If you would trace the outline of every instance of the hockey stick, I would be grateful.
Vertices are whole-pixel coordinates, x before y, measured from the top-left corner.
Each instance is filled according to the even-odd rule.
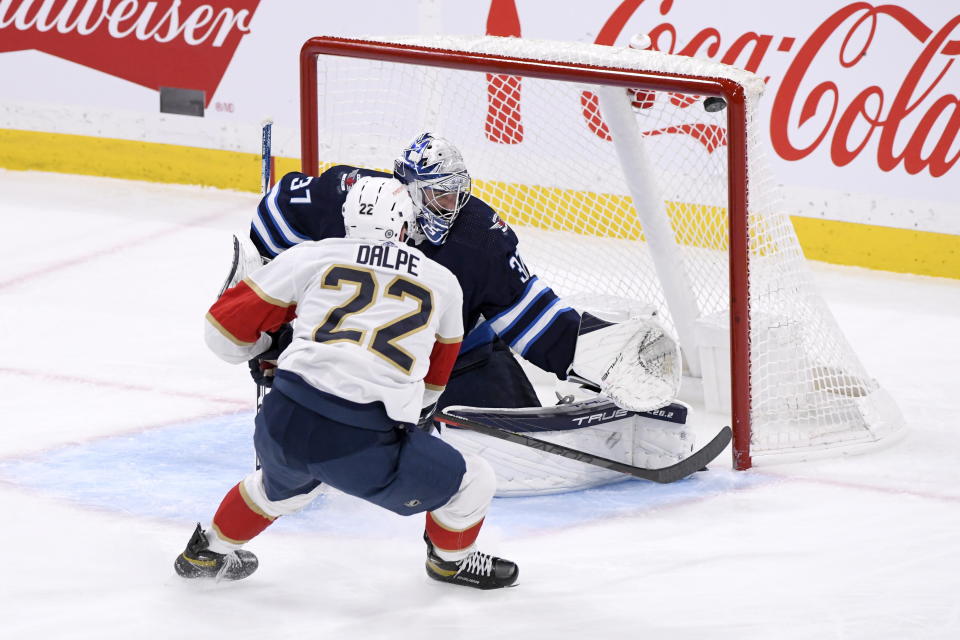
[[[272,120],[266,119],[263,123],[262,127],[261,146],[261,195],[264,196],[270,191],[272,184],[272,171],[273,167],[272,150]],[[260,412],[267,387],[257,383],[256,398],[256,413]],[[257,459],[256,469],[260,468],[259,459]]]
[[[711,441],[688,457],[673,465],[658,469],[651,469],[633,466],[512,431],[452,414],[442,410],[435,415],[435,419],[450,426],[461,428],[596,466],[662,484],[671,483],[682,479],[702,469],[720,455],[730,442],[732,435],[730,427],[723,427]]]
[[[230,270],[216,298],[222,297],[233,281],[234,277],[237,275],[237,271],[240,267],[241,253],[240,242],[235,234],[233,237],[233,256]]]
[[[261,195],[266,196],[272,187],[273,181],[272,134],[272,119],[266,119],[263,123],[262,127],[261,144]],[[259,414],[268,388],[264,385],[256,383],[256,414]],[[255,469],[259,470],[261,466],[259,456],[255,454]]]
[[[263,123],[262,127],[261,148],[261,195],[265,195],[269,192],[273,185],[273,180],[272,176],[273,170],[273,160],[271,152],[272,144],[272,120],[266,119]]]

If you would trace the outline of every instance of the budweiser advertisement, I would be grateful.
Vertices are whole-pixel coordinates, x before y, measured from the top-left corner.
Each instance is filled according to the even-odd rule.
[[[0,0],[0,72],[7,81],[0,91],[0,128],[48,130],[219,148],[256,151],[257,138],[249,133],[265,116],[275,120],[277,153],[296,157],[299,120],[297,66],[299,47],[309,37],[322,34],[345,37],[450,32],[592,42],[625,47],[639,33],[649,36],[649,46],[660,51],[717,60],[751,70],[767,80],[762,123],[777,176],[794,194],[798,208],[813,207],[821,217],[877,223],[876,211],[894,212],[883,219],[894,226],[960,234],[960,211],[957,188],[960,118],[960,69],[960,12],[956,3],[906,0],[885,3],[811,0],[798,4],[769,3],[763,0],[706,3],[701,0],[583,0],[560,3],[543,0],[460,0],[455,3],[358,0],[349,7],[307,0]],[[525,104],[515,78],[491,76],[488,80],[499,94],[514,95],[510,130],[498,130],[482,118],[477,124],[495,144],[518,144],[530,119],[538,114]],[[155,93],[163,86],[204,92],[207,110],[205,118],[160,117]],[[584,92],[575,122],[601,138],[608,135],[593,94]],[[701,142],[718,140],[714,133],[695,130],[650,130],[651,135],[688,135]],[[861,194],[836,206],[837,194]],[[681,108],[692,105],[685,96],[672,97]],[[637,95],[635,105],[642,109],[644,95]],[[914,207],[918,195],[929,205]]]
[[[232,0],[228,2],[204,2],[200,0],[176,0],[164,2],[81,0],[1,0],[0,8],[0,51],[36,50],[155,90],[164,86],[190,88],[204,92],[209,104],[242,38],[250,32],[250,23],[261,0]]]

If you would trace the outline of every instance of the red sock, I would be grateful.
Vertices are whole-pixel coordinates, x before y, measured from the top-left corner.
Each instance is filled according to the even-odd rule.
[[[232,544],[243,544],[256,536],[269,526],[276,518],[267,515],[255,505],[246,493],[241,482],[228,492],[222,501],[213,519],[213,526],[220,538]]]
[[[483,519],[463,530],[451,530],[440,524],[429,511],[426,515],[426,529],[428,536],[435,547],[441,550],[449,552],[459,552],[473,545],[477,538],[484,520]]]

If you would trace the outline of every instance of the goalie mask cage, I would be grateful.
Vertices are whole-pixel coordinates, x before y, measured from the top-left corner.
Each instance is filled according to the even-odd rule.
[[[391,171],[393,159],[422,130],[444,136],[460,148],[473,180],[473,194],[488,202],[516,230],[526,265],[570,305],[595,312],[622,313],[653,305],[683,345],[686,384],[701,385],[707,411],[729,413],[734,433],[734,467],[745,470],[761,458],[863,448],[899,432],[904,424],[895,404],[864,370],[815,289],[789,218],[778,210],[773,183],[763,167],[756,107],[764,85],[757,76],[722,64],[655,52],[577,43],[494,37],[419,36],[378,40],[320,37],[307,40],[301,51],[301,143],[303,171],[311,176],[336,163]]]

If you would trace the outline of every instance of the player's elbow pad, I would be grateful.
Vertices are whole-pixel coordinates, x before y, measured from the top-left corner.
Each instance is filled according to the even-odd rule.
[[[205,329],[205,341],[209,349],[221,359],[231,364],[237,364],[246,363],[252,358],[261,353],[272,343],[269,334],[261,334],[257,341],[253,343],[239,343],[224,334],[207,321]]]

